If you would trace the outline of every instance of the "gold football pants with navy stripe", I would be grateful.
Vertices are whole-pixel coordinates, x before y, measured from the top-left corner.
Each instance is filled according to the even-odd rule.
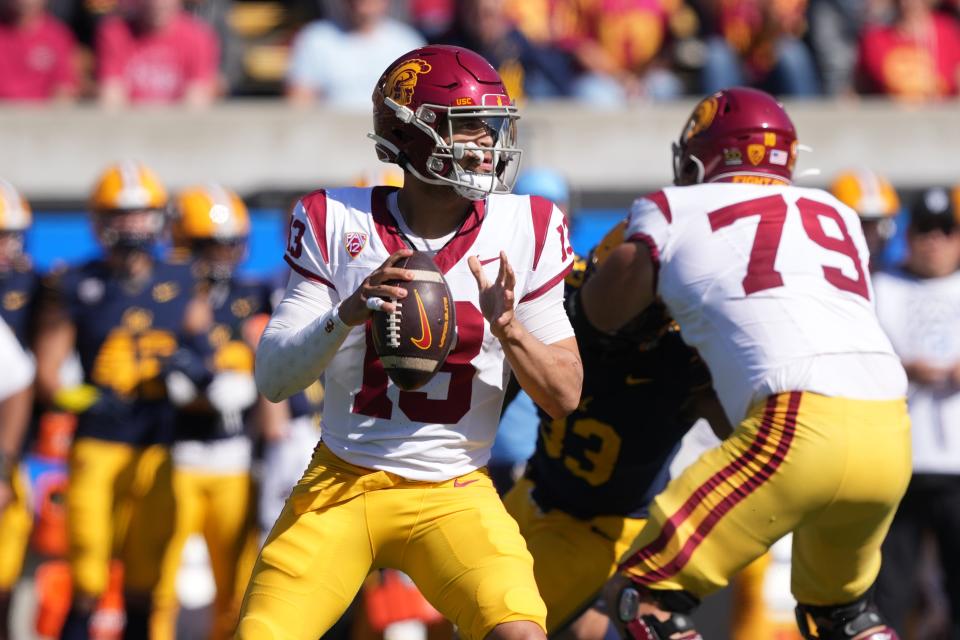
[[[535,583],[532,559],[515,522],[507,513],[484,469],[444,482],[414,482],[388,472],[357,467],[337,458],[322,443],[265,542],[244,598],[237,637],[243,640],[317,640],[343,614],[372,568],[397,568],[410,576],[427,600],[459,628],[460,635],[468,640],[482,640],[497,624],[522,620],[544,625],[546,610]]]
[[[238,586],[238,573],[244,566],[249,573],[252,561],[242,562],[243,553],[255,554],[255,548],[250,544],[251,526],[251,479],[248,473],[223,474],[176,468],[173,473],[173,481],[176,510],[174,532],[164,558],[160,581],[154,593],[154,608],[151,620],[151,640],[174,640],[178,608],[176,588],[176,578],[187,539],[193,534],[202,533],[210,556],[210,563],[216,586],[216,595],[213,606],[213,623],[210,637],[217,640],[230,637],[236,625],[240,594],[247,577]]]
[[[850,602],[865,593],[877,576],[880,565],[880,546],[911,475],[911,441],[905,400],[867,401],[827,397],[811,393],[792,392],[775,395],[754,407],[733,434],[679,475],[653,503],[649,522],[635,543],[636,552],[623,564],[632,578],[655,589],[685,590],[702,597],[726,585],[730,577],[762,554],[780,537],[793,531],[792,590],[796,599],[803,604],[826,605]]]
[[[11,477],[12,499],[0,515],[0,592],[10,591],[18,579],[22,569],[33,521],[32,511],[29,504],[23,476],[20,468],[15,468]],[[0,624],[5,624],[1,619]]]
[[[642,519],[613,516],[600,516],[587,520],[578,519],[560,510],[541,511],[531,496],[534,482],[522,478],[503,499],[507,510],[516,520],[533,557],[535,578],[541,595],[547,607],[547,631],[551,634],[561,629],[592,603],[608,579],[615,573],[620,559],[630,548],[646,521]]]
[[[118,554],[124,562],[124,585],[127,590],[150,594],[159,579],[162,556],[172,532],[174,507],[171,482],[171,463],[168,448],[158,445],[142,448],[123,443],[90,438],[79,438],[72,445],[69,456],[69,480],[66,496],[70,567],[75,590],[89,596],[100,596],[107,588],[110,558]]]

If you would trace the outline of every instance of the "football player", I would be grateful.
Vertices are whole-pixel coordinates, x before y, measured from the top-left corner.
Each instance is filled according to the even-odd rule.
[[[888,180],[868,169],[843,171],[836,176],[829,190],[839,200],[851,208],[859,215],[870,256],[871,271],[875,271],[883,262],[884,249],[896,231],[895,218],[901,207],[897,192]]]
[[[905,373],[875,316],[866,245],[856,213],[825,191],[791,186],[798,142],[794,125],[776,100],[761,91],[734,87],[700,101],[674,149],[675,186],[641,197],[633,204],[627,222],[627,242],[615,249],[582,290],[583,307],[591,323],[600,331],[615,331],[660,296],[679,325],[685,341],[699,351],[710,369],[717,394],[735,430],[719,447],[705,453],[655,498],[632,556],[621,565],[627,574],[607,590],[619,619],[635,639],[699,638],[688,615],[701,598],[726,585],[730,577],[766,551],[780,537],[793,532],[792,585],[799,627],[805,638],[887,640],[897,636],[876,611],[868,594],[880,567],[880,546],[910,476],[910,440]],[[615,305],[601,294],[611,286],[621,292]]]
[[[246,255],[250,226],[248,211],[238,195],[216,184],[182,190],[179,195],[171,231],[174,244],[193,257],[193,272],[200,279],[184,331],[181,347],[165,367],[168,396],[177,407],[172,452],[176,517],[173,535],[166,551],[160,582],[154,594],[154,614],[151,626],[152,640],[174,640],[177,608],[176,579],[185,542],[190,535],[201,532],[206,540],[216,588],[211,639],[229,638],[235,628],[240,597],[237,577],[243,553],[252,532],[251,460],[252,446],[249,430],[252,410],[258,398],[253,375],[253,347],[247,340],[247,323],[269,313],[269,288],[264,284],[239,278],[235,270]]]
[[[271,401],[286,398],[325,374],[326,390],[321,443],[262,548],[244,599],[238,638],[317,638],[341,616],[372,567],[397,568],[409,575],[433,606],[455,623],[464,638],[544,638],[545,607],[538,593],[531,558],[514,520],[507,514],[483,466],[496,430],[503,390],[511,369],[529,395],[556,419],[570,413],[579,401],[582,372],[575,340],[563,307],[563,279],[573,260],[562,213],[548,200],[509,195],[520,160],[516,139],[517,110],[494,69],[479,55],[458,47],[430,46],[410,51],[389,66],[374,88],[374,138],[380,158],[405,169],[404,186],[323,190],[308,195],[294,208],[286,257],[293,270],[286,294],[264,332],[257,353],[256,379],[261,390]],[[430,253],[446,280],[456,305],[457,343],[437,375],[418,391],[401,391],[389,379],[373,347],[370,317],[412,303],[392,281],[414,279],[410,271],[393,265],[414,250]]]
[[[98,179],[91,198],[92,224],[105,255],[51,276],[42,301],[37,343],[38,396],[56,407],[77,414],[79,423],[69,456],[69,483],[66,499],[73,602],[61,636],[66,639],[88,638],[88,624],[97,599],[107,587],[109,563],[115,552],[123,558],[127,633],[128,638],[146,638],[151,594],[159,576],[160,561],[172,527],[173,507],[168,446],[172,435],[173,409],[167,400],[161,366],[175,352],[194,282],[188,266],[168,264],[153,257],[152,250],[166,227],[168,198],[156,175],[142,164],[126,162],[108,167]],[[83,382],[75,386],[63,386],[59,376],[60,366],[75,348],[83,370]]]
[[[668,485],[670,463],[679,448],[681,439],[698,418],[707,415],[712,427],[723,436],[730,431],[711,386],[709,372],[697,353],[683,343],[675,326],[658,303],[615,334],[598,333],[584,317],[580,296],[580,285],[623,239],[625,224],[618,224],[599,244],[587,261],[578,261],[568,279],[566,306],[583,355],[584,383],[580,404],[568,417],[555,419],[541,412],[536,451],[527,464],[525,477],[503,498],[508,510],[515,518],[534,558],[536,580],[548,609],[547,631],[553,635],[575,620],[570,630],[576,638],[603,639],[609,625],[609,618],[592,608],[576,619],[595,598],[644,525],[650,500]],[[609,291],[610,299],[616,299],[617,291]]]
[[[31,411],[32,388],[24,388],[4,401],[7,412],[0,421],[0,640],[8,638],[8,622],[11,591],[21,572],[32,523],[32,515],[19,479],[17,463],[22,453]],[[39,282],[39,278],[24,250],[24,234],[31,224],[31,211],[28,204],[8,182],[0,180],[0,317],[14,334],[23,349],[29,349]]]

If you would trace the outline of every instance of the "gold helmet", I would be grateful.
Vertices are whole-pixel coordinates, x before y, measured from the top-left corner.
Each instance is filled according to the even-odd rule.
[[[242,199],[234,192],[220,185],[211,184],[186,188],[177,195],[176,210],[172,228],[172,237],[175,251],[193,255],[208,267],[209,275],[216,279],[224,279],[231,276],[236,266],[244,257],[250,230],[250,220],[247,208]]]
[[[97,180],[90,199],[90,206],[98,239],[106,248],[147,249],[159,239],[164,230],[169,202],[166,190],[154,172],[143,164],[130,160],[108,166]],[[127,220],[131,216],[138,216],[133,221]]]
[[[900,209],[900,201],[895,189],[889,181],[869,169],[843,171],[835,179],[830,188],[831,193],[842,202],[855,210],[862,220],[881,220],[895,216]]]
[[[352,186],[359,187],[386,186],[399,187],[403,187],[404,183],[404,172],[397,166],[390,165],[376,171],[367,171],[357,177]]]
[[[22,232],[29,228],[32,222],[32,212],[28,203],[9,182],[0,179],[0,232]]]

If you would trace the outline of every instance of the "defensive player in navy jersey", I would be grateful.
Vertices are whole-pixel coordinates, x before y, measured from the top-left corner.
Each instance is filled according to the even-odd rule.
[[[32,389],[28,386],[6,400],[6,405],[14,408],[13,413],[7,412],[0,423],[0,640],[6,640],[8,632],[8,619],[11,591],[21,571],[32,522],[31,513],[23,490],[18,479],[17,464],[22,452],[31,412]],[[37,274],[24,250],[24,234],[31,222],[30,206],[9,183],[0,179],[0,317],[10,328],[24,349],[30,349],[30,330],[39,282]]]
[[[198,278],[197,293],[179,350],[169,362],[165,374],[170,400],[178,407],[172,451],[174,495],[177,507],[174,534],[165,556],[160,582],[154,595],[155,612],[151,626],[151,640],[175,639],[177,603],[175,581],[184,545],[191,534],[202,533],[206,541],[216,586],[211,638],[228,639],[236,625],[239,597],[237,576],[244,550],[249,549],[248,571],[253,562],[251,469],[252,451],[250,428],[252,410],[259,399],[253,377],[253,345],[248,338],[247,325],[268,314],[270,289],[265,283],[243,280],[235,272],[246,252],[251,223],[246,207],[238,195],[220,185],[186,188],[177,198],[177,212],[171,229],[174,244],[193,256],[193,271]]]
[[[93,227],[105,255],[52,276],[45,290],[38,331],[38,395],[55,406],[78,415],[78,426],[69,457],[69,485],[66,498],[70,565],[73,582],[73,602],[61,636],[69,640],[89,637],[88,625],[95,603],[107,586],[110,558],[117,554],[124,560],[124,587],[128,638],[146,638],[152,590],[158,581],[160,560],[171,530],[173,504],[168,447],[173,431],[173,413],[161,374],[162,363],[175,352],[193,290],[193,277],[188,266],[169,264],[154,258],[151,251],[166,225],[168,198],[155,173],[142,165],[128,162],[109,167],[100,177],[91,200]],[[83,382],[75,387],[63,387],[58,374],[62,363],[75,348],[83,368]]]
[[[587,260],[578,260],[567,280],[567,307],[580,345],[584,366],[584,384],[579,408],[565,418],[553,419],[541,411],[536,450],[528,463],[525,477],[504,497],[508,510],[517,520],[533,558],[537,583],[548,609],[547,628],[552,635],[568,627],[576,638],[602,638],[610,625],[607,617],[592,609],[585,613],[643,526],[651,500],[669,481],[669,466],[684,435],[699,417],[707,417],[714,429],[722,432],[729,428],[713,392],[709,372],[695,351],[685,345],[662,306],[656,306],[615,335],[601,334],[585,322],[579,299],[579,286],[614,247],[622,243],[624,224],[619,224],[602,241]]]

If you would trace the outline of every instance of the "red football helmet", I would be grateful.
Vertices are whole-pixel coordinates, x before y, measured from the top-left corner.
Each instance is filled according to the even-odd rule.
[[[679,143],[673,143],[674,183],[680,186],[705,182],[727,181],[763,184],[790,184],[797,156],[797,135],[793,123],[780,104],[771,95],[756,89],[736,87],[720,91],[702,100],[684,126]]]
[[[517,122],[519,115],[497,71],[481,55],[461,47],[432,45],[413,50],[392,63],[379,79],[373,93],[374,133],[368,135],[376,142],[376,150],[381,161],[398,164],[424,182],[452,186],[460,195],[472,199],[480,199],[491,193],[510,193],[519,169],[521,151],[517,146]],[[493,139],[493,147],[481,147],[474,143],[451,143],[454,133],[465,129],[484,131]],[[466,170],[459,161],[471,155],[481,161],[486,153],[491,153],[492,174]]]

